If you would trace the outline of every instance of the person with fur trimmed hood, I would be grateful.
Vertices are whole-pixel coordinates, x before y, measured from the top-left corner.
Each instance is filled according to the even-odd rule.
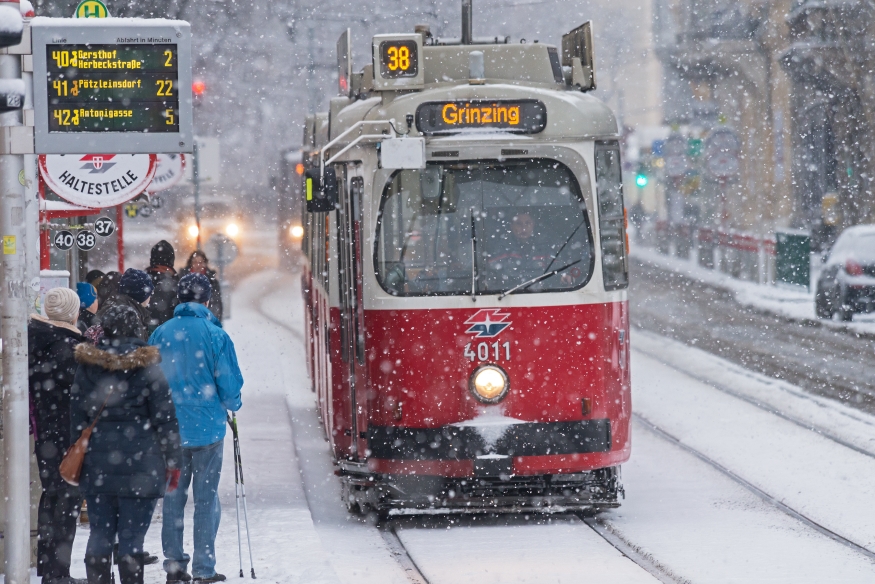
[[[149,346],[138,337],[142,323],[136,309],[126,305],[115,305],[104,311],[101,320],[104,336],[97,347],[83,342],[75,348],[75,358],[79,365],[71,391],[71,412],[72,434],[77,437],[99,415],[83,463],[80,481],[80,489],[88,505],[91,530],[86,550],[86,568],[89,584],[110,584],[114,539],[118,537],[119,572],[121,584],[143,584],[144,540],[158,499],[177,488],[180,474],[181,449],[178,422],[168,383],[160,366],[161,356],[157,347]]]
[[[28,326],[29,395],[36,456],[42,490],[38,512],[37,574],[42,577],[43,584],[79,584],[84,582],[70,577],[72,549],[81,503],[80,489],[66,483],[60,476],[59,467],[65,453],[72,443],[70,429],[70,393],[77,367],[74,357],[74,349],[83,339],[76,325],[79,314],[80,300],[76,293],[66,288],[55,288],[48,291],[43,304],[47,317],[31,314]]]

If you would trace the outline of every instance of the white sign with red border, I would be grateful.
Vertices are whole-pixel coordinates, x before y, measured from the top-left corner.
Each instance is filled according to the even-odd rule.
[[[58,195],[71,203],[91,208],[103,208],[112,207],[128,201],[145,191],[152,180],[157,168],[156,154],[68,154],[66,155],[41,155],[39,161],[41,175],[47,186]]]
[[[146,190],[150,193],[154,193],[171,188],[180,182],[183,177],[186,164],[184,155],[180,154],[157,154],[157,169],[151,183]]]

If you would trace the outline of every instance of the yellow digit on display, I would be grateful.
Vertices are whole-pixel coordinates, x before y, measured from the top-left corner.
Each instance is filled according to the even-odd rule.
[[[172,65],[171,60],[172,62],[172,57],[173,55],[171,50],[166,50],[165,49],[164,54],[166,58],[165,65],[165,67],[171,67]]]
[[[399,67],[398,60],[398,47],[392,46],[387,49],[387,54],[389,58],[388,68],[392,71],[396,71]]]
[[[410,68],[410,51],[408,47],[403,46],[398,49],[398,68],[405,71]]]

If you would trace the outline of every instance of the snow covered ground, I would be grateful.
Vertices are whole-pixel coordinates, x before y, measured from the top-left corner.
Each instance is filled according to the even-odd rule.
[[[627,495],[622,507],[600,515],[602,530],[645,565],[638,566],[577,517],[505,517],[486,520],[406,519],[397,523],[397,535],[422,575],[429,583],[566,582],[630,583],[645,582],[712,582],[861,583],[875,581],[875,508],[870,505],[875,488],[875,418],[810,395],[788,384],[759,376],[706,353],[643,331],[632,331],[633,403],[638,419],[633,427],[633,456],[622,471]],[[339,583],[410,581],[379,529],[345,512],[305,372],[299,278],[268,270],[246,279],[236,290],[234,318],[226,326],[235,341],[246,380],[240,421],[257,581]],[[230,439],[226,441],[226,468],[221,487],[223,518],[218,540],[219,570],[237,582],[238,565]],[[83,558],[87,527],[81,529],[76,541],[74,574],[84,576]],[[157,516],[147,538],[147,550],[160,555],[160,520]],[[160,565],[147,567],[146,583],[157,584],[165,579]],[[807,522],[780,509],[769,497],[807,518]]]
[[[816,322],[829,327],[867,333],[875,333],[875,314],[855,314],[852,322],[848,323],[835,320],[830,321],[817,318],[814,309],[814,292],[790,287],[759,285],[755,283],[736,279],[719,271],[705,268],[687,260],[662,254],[651,248],[638,244],[632,246],[631,255],[643,261],[705,283],[733,292],[737,301],[742,305],[780,315],[788,319],[801,322]]]

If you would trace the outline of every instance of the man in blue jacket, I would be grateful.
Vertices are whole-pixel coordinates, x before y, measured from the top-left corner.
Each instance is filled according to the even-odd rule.
[[[161,365],[170,386],[179,424],[183,451],[179,488],[164,497],[162,541],[168,584],[183,582],[207,583],[224,581],[226,576],[216,573],[215,541],[220,520],[220,505],[217,491],[221,472],[227,412],[240,410],[243,379],[239,369],[233,342],[208,307],[211,294],[210,282],[203,274],[191,273],[182,278],[178,285],[179,305],[175,308],[173,317],[155,330],[148,342],[160,349],[162,360]],[[190,484],[193,485],[194,511],[194,548],[192,558],[183,551],[183,517]],[[186,571],[191,558],[192,562],[191,575]]]

